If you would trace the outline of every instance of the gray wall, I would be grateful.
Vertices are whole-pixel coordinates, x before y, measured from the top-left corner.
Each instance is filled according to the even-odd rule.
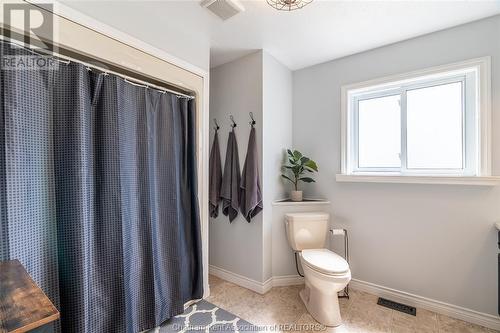
[[[226,152],[227,140],[230,127],[229,115],[232,114],[238,125],[235,129],[239,151],[240,165],[242,170],[247,148],[248,137],[250,132],[249,119],[249,112],[253,112],[257,124],[256,128],[258,151],[262,155],[262,123],[263,95],[262,50],[234,61],[215,68],[210,71],[210,119],[216,118],[221,126],[219,133],[219,140],[221,147],[222,162],[223,168]],[[220,210],[218,218],[210,219],[209,240],[209,264],[258,281],[262,281],[263,269],[263,214],[259,214],[248,224],[241,214],[230,224],[228,219]],[[262,174],[262,162],[260,162],[260,174]],[[211,142],[213,138],[213,131],[211,127]]]
[[[497,314],[497,242],[493,222],[500,219],[500,188],[451,185],[435,185],[336,183],[335,174],[340,172],[340,89],[342,85],[483,56],[492,56],[493,134],[493,174],[500,175],[500,16],[487,19],[296,71],[293,75],[293,131],[295,147],[317,159],[320,169],[317,184],[306,188],[307,195],[325,197],[332,201],[336,224],[345,226],[350,232],[351,267],[354,278],[490,314]]]
[[[292,72],[273,57],[267,53],[263,51],[263,115],[264,121],[262,125],[264,129],[263,138],[265,143],[264,148],[263,181],[264,197],[264,222],[263,227],[264,249],[264,264],[263,281],[270,279],[274,270],[272,256],[274,238],[273,233],[273,209],[272,202],[277,199],[286,198],[289,187],[284,184],[280,176],[280,171],[285,155],[285,148],[292,147]]]
[[[210,221],[210,265],[215,266],[263,283],[272,276],[272,201],[284,197],[284,186],[279,175],[284,149],[292,144],[292,72],[264,51],[260,51],[211,70],[210,95],[210,118],[216,118],[223,125],[220,134],[222,161],[225,157],[227,136],[229,129],[228,116],[232,113],[238,125],[237,132],[240,162],[242,168],[247,150],[247,141],[250,128],[249,123],[249,111],[253,112],[256,123],[256,129],[260,158],[261,187],[263,195],[263,211],[248,224],[241,215],[230,225],[226,216],[221,216]],[[267,144],[262,146],[263,139]]]

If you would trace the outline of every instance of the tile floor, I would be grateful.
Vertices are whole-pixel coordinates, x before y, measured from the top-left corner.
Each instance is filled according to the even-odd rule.
[[[297,330],[308,332],[319,332],[326,331],[307,312],[298,294],[302,286],[275,287],[263,296],[259,294],[213,276],[210,277],[211,296],[206,300],[256,325],[274,325],[267,329],[274,332]],[[350,290],[350,299],[340,299],[341,313],[345,324],[332,332],[380,333],[382,332],[399,333],[415,332],[422,333],[489,333],[496,331],[421,309],[417,309],[417,317],[408,315],[376,305],[377,297],[368,293]]]

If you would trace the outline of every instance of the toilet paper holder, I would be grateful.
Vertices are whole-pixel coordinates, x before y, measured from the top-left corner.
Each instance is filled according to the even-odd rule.
[[[329,231],[332,236],[335,236],[340,235],[344,236],[344,253],[345,259],[349,264],[349,258],[348,233],[346,229],[330,229]],[[337,297],[342,298],[349,298],[349,284],[344,288],[343,293],[344,294]]]

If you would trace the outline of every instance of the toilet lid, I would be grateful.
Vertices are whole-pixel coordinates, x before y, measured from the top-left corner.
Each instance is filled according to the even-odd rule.
[[[345,273],[349,271],[349,266],[346,260],[337,254],[327,249],[309,249],[301,251],[301,253],[305,263],[312,268],[326,274],[341,274]]]

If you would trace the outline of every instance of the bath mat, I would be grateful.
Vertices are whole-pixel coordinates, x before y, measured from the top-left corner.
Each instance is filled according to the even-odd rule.
[[[176,316],[165,323],[158,329],[152,331],[155,332],[165,333],[178,332],[194,332],[198,333],[205,332],[209,333],[224,332],[232,332],[236,333],[243,332],[256,332],[260,331],[257,327],[231,313],[228,312],[205,300],[201,300],[187,308],[183,314]]]

